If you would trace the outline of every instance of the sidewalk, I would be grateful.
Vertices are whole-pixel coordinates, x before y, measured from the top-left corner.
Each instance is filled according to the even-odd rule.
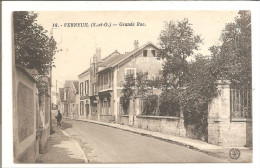
[[[74,120],[83,121],[97,124],[111,127],[131,132],[143,135],[148,136],[165,141],[183,146],[187,147],[194,150],[200,151],[219,158],[227,160],[231,162],[239,163],[237,162],[246,163],[251,163],[252,161],[252,156],[253,152],[252,149],[246,148],[244,147],[238,148],[236,148],[240,150],[240,156],[238,159],[234,159],[230,158],[229,154],[229,150],[233,148],[226,147],[222,147],[210,144],[206,142],[194,139],[192,139],[184,137],[180,137],[172,135],[157,132],[153,132],[151,131],[138,128],[131,127],[126,125],[122,125],[118,124],[101,122],[87,119],[72,119]],[[71,118],[63,117],[69,119]]]
[[[55,125],[54,129],[55,133],[54,134],[50,136],[50,138],[47,143],[43,152],[44,153],[40,155],[39,159],[39,163],[57,163],[61,164],[66,163],[88,163],[88,161],[83,151],[77,141],[72,138],[63,130],[65,128],[57,128]]]

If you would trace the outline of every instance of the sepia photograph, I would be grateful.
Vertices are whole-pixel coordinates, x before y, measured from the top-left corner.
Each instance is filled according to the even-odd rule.
[[[27,2],[23,2],[3,2],[2,23],[3,38],[2,85],[2,167],[10,168],[21,167],[37,167],[41,168],[60,167],[173,167],[234,167],[258,167],[260,163],[259,156],[259,109],[257,103],[258,70],[259,54],[260,17],[259,2],[173,2],[169,1],[137,2]]]
[[[43,163],[47,164],[84,163],[191,163],[252,163],[253,150],[252,139],[252,64],[251,41],[251,11],[247,10],[217,11],[201,11],[51,11],[16,11],[12,12],[13,30],[13,56],[12,60],[13,72],[13,145],[14,149],[13,158],[14,163]]]

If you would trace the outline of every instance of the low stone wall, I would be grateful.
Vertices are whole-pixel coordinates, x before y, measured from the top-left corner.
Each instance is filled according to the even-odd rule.
[[[98,119],[98,115],[94,115],[92,114],[90,119],[93,120],[97,121]]]
[[[121,123],[119,124],[124,125],[128,125],[129,123],[129,116],[127,115],[121,115]]]
[[[195,126],[196,125],[188,125],[184,128],[186,128],[186,137],[189,138],[193,139],[197,139],[205,141],[207,141],[208,138],[207,133],[203,135],[199,135],[199,133]]]
[[[115,116],[113,115],[100,115],[100,121],[103,122],[112,123],[110,122],[115,122]]]
[[[149,116],[139,115],[135,117],[134,122],[134,127],[148,130],[158,132],[169,134],[172,134],[178,136],[186,136],[186,131],[184,127],[183,119],[179,117],[174,117],[156,116]]]

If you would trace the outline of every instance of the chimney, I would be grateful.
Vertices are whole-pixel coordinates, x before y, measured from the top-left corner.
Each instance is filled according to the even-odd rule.
[[[93,56],[93,63],[97,63],[97,58],[95,53]]]
[[[139,44],[138,40],[135,40],[134,43],[134,49],[135,49],[139,48]]]
[[[99,62],[101,59],[101,50],[102,49],[98,48],[96,50],[96,62]]]

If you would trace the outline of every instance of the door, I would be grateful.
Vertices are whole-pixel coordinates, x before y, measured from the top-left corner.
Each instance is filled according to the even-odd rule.
[[[68,116],[68,105],[66,104],[64,104],[64,113],[67,118]]]
[[[88,118],[89,112],[89,104],[86,104],[86,115]]]

